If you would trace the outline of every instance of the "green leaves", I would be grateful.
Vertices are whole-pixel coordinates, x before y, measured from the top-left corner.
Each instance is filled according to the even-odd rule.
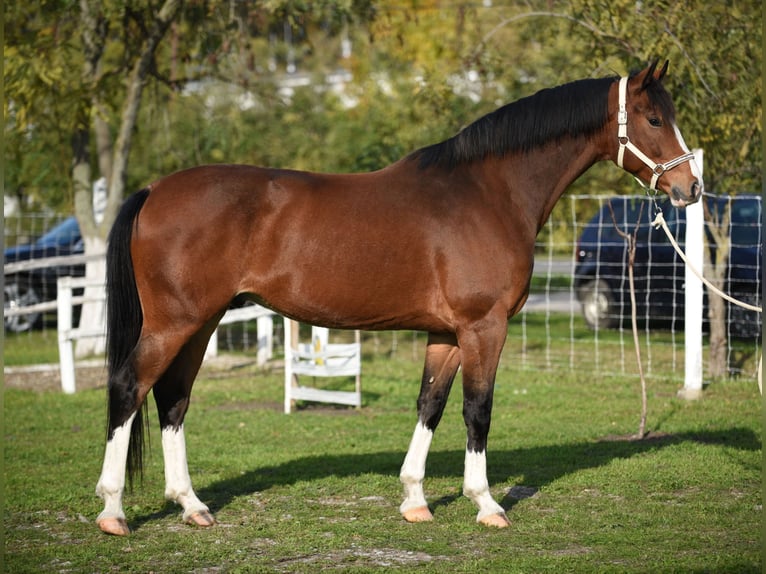
[[[701,147],[706,150],[705,183],[708,191],[715,193],[753,192],[760,187],[761,137],[761,43],[762,35],[760,3],[747,1],[725,4],[711,4],[702,10],[692,1],[637,3],[628,0],[604,3],[590,0],[576,0],[572,4],[572,14],[595,23],[600,28],[619,38],[619,42],[609,42],[594,35],[590,41],[596,58],[622,61],[630,67],[639,67],[652,58],[661,57],[670,59],[670,70],[666,83],[676,103],[678,123],[690,147]]]
[[[129,190],[172,170],[203,162],[238,161],[333,171],[358,171],[384,166],[416,148],[452,135],[462,126],[505,103],[547,87],[583,77],[625,73],[659,57],[671,60],[667,85],[676,102],[678,122],[689,146],[706,148],[705,178],[708,191],[734,193],[754,190],[760,185],[761,141],[761,6],[745,0],[700,9],[690,0],[637,3],[633,0],[530,1],[525,3],[443,4],[433,0],[393,4],[370,0],[270,0],[260,3],[233,3],[217,0],[204,3],[189,2],[158,47],[147,78],[128,171]],[[30,195],[51,206],[70,206],[72,131],[93,120],[92,101],[98,101],[100,115],[116,134],[126,96],[126,76],[153,19],[150,3],[112,0],[91,3],[105,45],[92,81],[83,81],[85,61],[79,1],[34,1],[6,6],[5,83],[6,147],[10,160],[6,166],[6,185],[17,193]],[[632,179],[611,168],[592,170],[575,184],[575,192],[627,192],[635,190]],[[313,82],[286,99],[279,90],[289,58]],[[326,75],[341,68],[353,77],[338,95],[325,82]],[[236,97],[249,100],[253,106],[240,108]]]

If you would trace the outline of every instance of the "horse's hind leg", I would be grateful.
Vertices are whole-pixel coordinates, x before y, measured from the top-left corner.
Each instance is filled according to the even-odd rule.
[[[104,508],[97,518],[96,523],[103,532],[110,534],[124,536],[129,534],[129,529],[122,505],[122,497],[125,485],[126,462],[133,421],[136,416],[141,416],[141,413],[136,411],[131,414],[125,423],[116,428],[107,442],[102,470],[95,492],[104,500]]]
[[[139,461],[132,464],[132,471],[140,470],[141,444],[136,443],[143,441],[143,429],[140,410],[149,390],[169,366],[186,339],[182,329],[178,329],[173,336],[148,335],[146,330],[141,336],[129,365],[110,380],[110,411],[108,435],[102,470],[96,488],[96,494],[104,500],[104,508],[97,518],[96,523],[103,532],[116,535],[128,535],[129,531],[122,504],[122,499],[125,487],[126,470],[129,456],[136,456]]]
[[[215,525],[215,519],[207,506],[201,502],[193,490],[188,469],[183,421],[189,405],[189,400],[193,383],[203,359],[208,340],[218,321],[210,323],[193,337],[181,350],[172,364],[153,388],[153,392],[157,406],[162,434],[162,442],[166,485],[164,497],[181,505],[183,509],[183,519],[186,523],[204,527]]]
[[[426,459],[434,432],[442,416],[453,381],[460,363],[460,353],[454,336],[442,336],[429,334],[426,356],[418,403],[418,421],[406,456],[400,472],[400,479],[404,487],[405,498],[400,507],[401,515],[409,522],[420,522],[432,520],[433,516],[428,508],[423,489]]]
[[[156,329],[145,328],[136,348],[129,368],[118,376],[135,380],[135,396],[131,390],[134,384],[125,384],[123,393],[117,393],[116,398],[111,396],[114,392],[110,391],[110,423],[102,470],[95,491],[104,501],[104,508],[95,521],[100,529],[108,534],[127,535],[129,530],[122,503],[128,458],[132,447],[139,460],[138,467],[140,471],[140,445],[135,444],[142,439],[142,428],[136,418],[143,416],[139,411],[149,391],[172,365],[178,364],[177,358],[187,348],[197,348],[197,345],[186,344],[197,338],[193,334],[200,326],[178,324],[159,333]],[[110,386],[123,388],[120,384],[110,381]],[[134,462],[133,471],[137,470]]]

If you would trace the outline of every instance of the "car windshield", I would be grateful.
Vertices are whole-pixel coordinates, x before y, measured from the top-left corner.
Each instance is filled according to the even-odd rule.
[[[79,241],[80,235],[79,226],[75,217],[69,217],[46,233],[37,240],[35,244],[41,247],[47,247],[66,246],[71,245]]]

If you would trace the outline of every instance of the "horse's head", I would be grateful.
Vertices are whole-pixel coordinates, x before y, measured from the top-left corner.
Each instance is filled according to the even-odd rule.
[[[619,143],[616,147],[616,163],[652,189],[660,190],[669,196],[674,206],[682,207],[697,201],[701,195],[703,186],[701,173],[675,122],[675,114],[672,100],[662,84],[662,80],[667,71],[668,61],[657,71],[657,62],[652,63],[648,68],[628,78],[622,78],[610,98],[610,103],[615,102],[616,117],[612,116],[611,122]]]

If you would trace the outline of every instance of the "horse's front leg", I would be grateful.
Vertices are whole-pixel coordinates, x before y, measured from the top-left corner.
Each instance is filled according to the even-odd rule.
[[[477,521],[485,525],[503,528],[508,527],[510,523],[503,508],[493,499],[489,489],[486,466],[487,462],[486,451],[491,415],[495,377],[501,351],[505,340],[507,328],[504,316],[502,321],[486,322],[476,328],[458,333],[462,356],[464,401],[463,414],[467,430],[463,493],[479,507]]]
[[[134,412],[122,425],[114,429],[107,441],[102,471],[96,487],[96,494],[104,500],[104,509],[96,519],[96,523],[103,532],[120,536],[128,535],[130,533],[122,503],[122,499],[125,486],[126,465],[133,421],[136,416],[141,416],[140,412]]]
[[[441,418],[455,375],[460,364],[460,353],[454,336],[442,336],[429,334],[424,368],[418,402],[418,421],[406,456],[400,472],[400,479],[404,487],[404,500],[400,507],[401,515],[409,522],[420,522],[432,520],[433,516],[429,510],[423,489],[426,459],[434,432]]]

